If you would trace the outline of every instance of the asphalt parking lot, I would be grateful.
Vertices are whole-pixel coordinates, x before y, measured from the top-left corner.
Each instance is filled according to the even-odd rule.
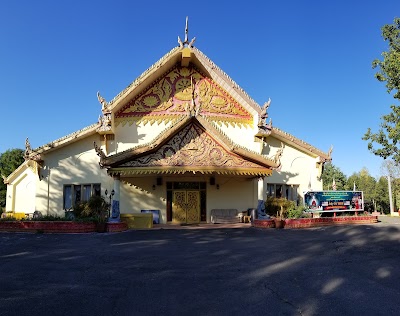
[[[380,222],[372,225],[342,226],[302,229],[283,229],[230,228],[170,230],[166,229],[129,231],[120,233],[60,234],[0,233],[0,315],[398,315],[400,291],[400,218],[380,217]]]

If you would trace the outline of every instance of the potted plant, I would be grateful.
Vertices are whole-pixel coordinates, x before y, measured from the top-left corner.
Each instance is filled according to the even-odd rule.
[[[87,216],[91,216],[96,224],[96,231],[99,232],[106,232],[108,217],[109,205],[104,198],[105,197],[99,196],[92,196],[88,201],[85,206],[84,209],[84,214]]]
[[[268,197],[265,203],[266,209],[266,213],[273,217],[274,219],[276,229],[277,228],[283,228],[285,224],[285,219],[287,216],[288,210],[294,208],[295,206],[294,202],[290,201],[285,198]]]
[[[284,206],[282,205],[280,205],[280,209],[276,216],[274,220],[275,222],[275,228],[284,228],[285,221],[284,220]]]

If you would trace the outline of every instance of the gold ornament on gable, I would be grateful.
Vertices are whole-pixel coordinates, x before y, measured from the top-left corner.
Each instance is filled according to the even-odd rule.
[[[117,125],[122,123],[123,127],[127,122],[131,124],[135,121],[141,120],[149,122],[160,118],[164,121],[169,121],[173,118],[185,115],[199,115],[206,116],[215,121],[221,121],[227,124],[235,125],[236,124],[253,125],[253,116],[248,112],[224,90],[220,87],[212,80],[204,76],[193,67],[184,67],[176,66],[165,75],[146,90],[132,100],[115,114],[115,120]]]

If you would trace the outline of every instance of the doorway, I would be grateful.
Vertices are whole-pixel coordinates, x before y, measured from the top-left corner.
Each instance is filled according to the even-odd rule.
[[[167,182],[167,221],[182,224],[191,224],[198,223],[202,221],[206,221],[206,182]]]

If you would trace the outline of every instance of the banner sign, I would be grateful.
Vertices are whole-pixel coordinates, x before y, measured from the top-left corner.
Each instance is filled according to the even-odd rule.
[[[335,211],[364,211],[363,191],[311,191],[305,193],[304,198],[305,205],[306,211],[311,212],[322,212],[326,211],[330,212]]]

